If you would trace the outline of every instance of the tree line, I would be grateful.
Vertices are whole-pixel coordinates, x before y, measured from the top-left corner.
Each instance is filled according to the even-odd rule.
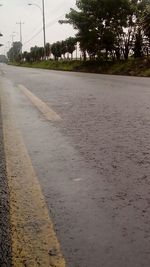
[[[87,56],[91,60],[118,60],[123,59],[127,60],[130,56],[134,56],[135,58],[145,56],[149,56],[150,52],[150,0],[77,0],[76,3],[77,9],[70,9],[70,13],[66,14],[66,19],[58,22],[62,24],[71,24],[77,31],[75,38],[71,37],[63,41],[59,41],[51,45],[47,42],[45,54],[43,47],[31,47],[30,52],[24,52],[21,59],[20,50],[20,46],[19,42],[14,43],[8,54],[8,58],[18,60],[22,59],[29,62],[34,61],[43,60],[46,52],[46,57],[49,58],[52,54],[55,60],[62,58],[71,58],[73,53],[76,48],[76,44],[79,43],[83,59],[86,60]]]
[[[22,46],[20,42],[14,42],[7,54],[9,60],[11,61],[16,60],[14,61],[19,61],[23,60],[28,62],[32,62],[44,60],[46,55],[47,60],[48,59],[53,55],[54,59],[57,60],[60,58],[67,59],[72,59],[73,52],[75,51],[76,47],[76,38],[70,37],[65,40],[56,42],[51,45],[48,42],[46,45],[45,50],[44,52],[44,47],[40,47],[36,46],[30,48],[30,52],[25,51],[22,55],[20,52],[21,50],[21,46]]]

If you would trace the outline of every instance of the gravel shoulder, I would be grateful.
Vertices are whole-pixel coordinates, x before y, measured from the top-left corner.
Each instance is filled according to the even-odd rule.
[[[12,266],[11,257],[11,242],[10,231],[9,212],[9,196],[7,180],[6,171],[5,159],[3,141],[2,121],[1,112],[1,105],[0,108],[0,266],[3,267],[10,267]]]

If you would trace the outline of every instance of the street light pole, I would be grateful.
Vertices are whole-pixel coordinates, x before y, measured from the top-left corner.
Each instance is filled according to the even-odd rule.
[[[44,56],[46,60],[46,37],[45,24],[45,5],[44,0],[42,0],[42,4],[43,18],[43,30],[44,44]]]
[[[35,6],[38,7],[41,11],[42,12],[43,24],[43,32],[44,46],[44,57],[46,60],[46,31],[45,27],[46,29],[45,24],[45,4],[44,0],[42,0],[42,9],[39,5],[30,3],[27,5],[31,6]]]

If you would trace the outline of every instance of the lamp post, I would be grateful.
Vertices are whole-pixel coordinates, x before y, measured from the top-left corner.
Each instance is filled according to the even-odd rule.
[[[44,57],[46,60],[46,37],[45,22],[45,4],[44,0],[42,0],[42,9],[40,6],[36,4],[29,3],[28,5],[30,6],[34,6],[38,7],[41,11],[42,12],[43,24],[43,32],[44,46]]]
[[[25,23],[23,22],[20,21],[20,22],[15,23],[19,25],[20,33],[20,40],[21,46],[20,53],[22,59],[22,49],[23,45],[22,40],[22,25]]]

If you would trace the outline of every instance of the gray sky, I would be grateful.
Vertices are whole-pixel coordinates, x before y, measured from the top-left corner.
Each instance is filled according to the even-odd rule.
[[[25,50],[29,51],[30,47],[36,45],[43,46],[42,18],[41,10],[35,6],[28,6],[28,3],[36,4],[42,7],[42,0],[0,0],[0,4],[4,4],[0,8],[0,31],[3,35],[0,41],[4,46],[0,48],[0,54],[6,53],[9,49],[10,44],[12,41],[11,35],[14,34],[14,41],[19,41],[20,37],[19,32],[19,26],[15,23],[21,21],[25,23],[22,25],[23,47],[23,51]],[[59,40],[63,40],[70,36],[74,36],[75,32],[71,25],[60,25],[57,21],[64,18],[66,14],[72,6],[74,9],[76,0],[45,0],[45,5],[46,27],[46,42],[52,43]]]

